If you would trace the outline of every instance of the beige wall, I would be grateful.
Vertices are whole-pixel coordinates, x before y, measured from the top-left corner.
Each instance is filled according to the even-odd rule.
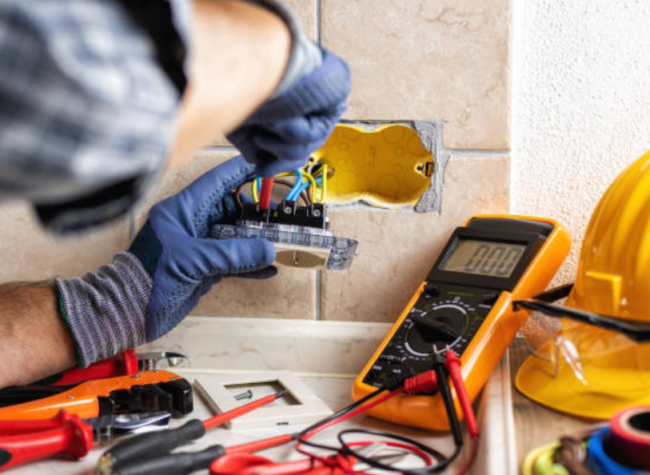
[[[312,37],[349,61],[353,74],[353,92],[345,119],[353,121],[372,120],[390,121],[433,120],[442,128],[442,138],[434,146],[434,159],[447,165],[439,167],[442,204],[440,213],[417,213],[412,210],[384,211],[360,205],[329,210],[333,229],[337,235],[359,239],[358,255],[348,272],[281,270],[279,277],[263,282],[230,279],[217,285],[194,310],[195,315],[374,321],[393,322],[419,282],[423,279],[452,230],[473,214],[507,212],[509,203],[510,31],[512,9],[508,0],[319,0],[292,0]],[[0,281],[78,275],[108,261],[113,253],[128,246],[128,219],[92,235],[62,242],[41,233],[25,204],[17,203],[0,207],[0,224],[3,235],[0,245]],[[172,170],[133,215],[137,224],[145,219],[148,205],[177,191],[206,170],[237,153],[221,138],[212,146],[178,169]]]

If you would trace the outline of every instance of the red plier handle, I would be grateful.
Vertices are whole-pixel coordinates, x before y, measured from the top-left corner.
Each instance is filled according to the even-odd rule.
[[[0,421],[0,471],[31,461],[58,454],[69,454],[77,458],[85,456],[93,446],[93,428],[75,415],[71,415],[63,410],[53,418],[42,420]]]
[[[113,357],[96,362],[85,368],[73,368],[61,373],[61,378],[49,384],[56,385],[70,385],[79,383],[94,379],[101,379],[122,376],[129,376],[138,373],[138,360],[136,354],[135,349],[129,349]]]

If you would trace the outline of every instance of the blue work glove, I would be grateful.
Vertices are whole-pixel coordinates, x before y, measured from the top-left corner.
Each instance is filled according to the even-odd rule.
[[[270,266],[275,258],[275,247],[266,239],[238,239],[218,240],[209,238],[210,229],[215,223],[229,222],[235,218],[236,205],[231,191],[252,177],[253,167],[239,155],[208,172],[179,193],[155,205],[150,211],[149,218],[136,237],[128,251],[116,254],[112,265],[103,266],[95,273],[90,273],[81,278],[56,281],[62,313],[76,345],[80,365],[85,366],[95,361],[109,357],[121,351],[158,338],[173,329],[197,304],[201,296],[223,277],[232,276],[252,278],[263,278],[275,275],[276,269]]]
[[[256,174],[267,177],[302,167],[312,153],[323,145],[346,108],[346,102],[351,86],[349,67],[343,60],[312,42],[301,31],[294,15],[282,4],[273,0],[264,0],[259,3],[279,14],[287,23],[292,35],[292,49],[288,67],[276,92],[236,129],[226,137],[241,151],[247,161],[256,165]]]

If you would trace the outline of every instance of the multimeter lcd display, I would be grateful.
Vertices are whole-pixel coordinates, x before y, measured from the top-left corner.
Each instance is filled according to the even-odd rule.
[[[525,250],[527,245],[468,239],[460,239],[456,247],[441,266],[441,270],[502,278],[510,278]]]

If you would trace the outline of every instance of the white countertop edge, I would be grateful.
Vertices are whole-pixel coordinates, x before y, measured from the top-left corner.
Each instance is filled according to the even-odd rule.
[[[475,463],[475,467],[481,467],[485,474],[518,475],[517,462],[517,451],[512,400],[512,387],[510,373],[509,353],[507,351],[488,381],[483,391],[479,408],[480,434],[479,449]]]

